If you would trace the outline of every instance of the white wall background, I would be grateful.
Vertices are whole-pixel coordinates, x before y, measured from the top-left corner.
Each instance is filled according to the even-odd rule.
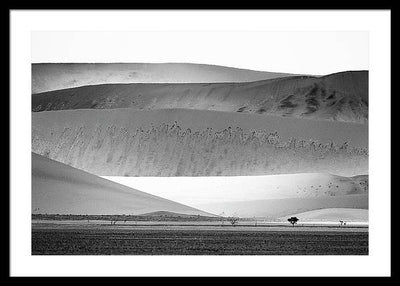
[[[212,64],[265,71],[320,75],[349,70],[368,70],[368,32],[338,31],[214,31],[166,31],[37,31],[32,32],[32,63],[55,62],[132,62],[137,63],[142,62],[151,63],[178,62]]]
[[[78,276],[93,275],[107,276],[158,275],[172,276],[177,275],[237,275],[303,276],[312,275],[355,276],[359,275],[374,276],[390,276],[390,116],[390,11],[303,11],[231,11],[189,12],[179,13],[175,11],[161,12],[137,11],[12,11],[10,22],[11,27],[10,116],[10,187],[10,276],[43,275],[74,275]],[[41,60],[36,54],[32,59],[32,31],[109,31],[117,31],[205,31],[320,31],[367,31],[369,35],[370,103],[370,135],[369,141],[370,163],[370,209],[369,256],[297,256],[189,257],[164,257],[104,256],[94,257],[58,256],[44,257],[31,255],[31,88],[31,62]],[[287,72],[299,72],[322,73],[322,71],[312,69],[298,71],[287,70]],[[249,68],[273,70],[273,66]],[[297,267],[288,268],[289,264]],[[285,71],[280,64],[281,71]]]

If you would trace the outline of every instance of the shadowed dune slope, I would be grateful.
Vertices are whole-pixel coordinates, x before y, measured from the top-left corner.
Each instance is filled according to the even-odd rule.
[[[107,110],[70,110],[32,113],[32,150],[36,153],[97,175],[110,176],[207,176],[262,175],[313,172],[329,173],[346,176],[351,176],[368,173],[368,126],[363,124],[299,119],[211,111],[170,110],[136,111],[129,109],[111,109]]]
[[[172,109],[176,108],[258,114],[270,114],[290,117],[363,123],[368,122],[368,71],[352,71],[328,75],[323,77],[299,76],[288,77],[245,83],[199,83],[177,84],[110,84],[79,87],[35,94],[32,97],[32,110],[36,112],[42,111],[72,109],[103,109],[128,108],[138,110]]]
[[[165,211],[193,215],[213,216],[205,212],[165,199],[142,192],[110,181],[71,167],[36,154],[32,152],[32,209],[34,213],[65,214],[138,214],[160,211]]]
[[[111,83],[195,83],[232,82],[247,82],[281,77],[294,76],[291,74],[257,71],[221,66],[201,64],[179,63],[72,63],[68,64],[58,63],[47,63],[43,64],[32,64],[32,93],[36,93],[54,90],[69,88],[87,85],[93,85]]]
[[[359,175],[357,176],[353,176],[351,179],[363,189],[363,190],[368,191],[369,187],[369,179],[368,175]]]

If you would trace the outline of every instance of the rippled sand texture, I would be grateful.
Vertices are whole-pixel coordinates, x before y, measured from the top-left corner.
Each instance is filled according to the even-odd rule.
[[[191,176],[250,175],[316,172],[323,172],[346,176],[368,173],[368,150],[364,147],[359,147],[358,140],[367,141],[367,126],[361,125],[309,120],[282,120],[274,116],[264,117],[266,129],[253,131],[236,125],[244,125],[253,118],[243,118],[242,122],[231,120],[232,126],[220,129],[204,128],[200,122],[209,115],[217,128],[220,123],[226,126],[222,118],[228,115],[227,122],[232,116],[228,113],[199,111],[197,121],[192,112],[182,112],[179,122],[165,123],[169,113],[176,115],[173,109],[157,117],[158,112],[132,112],[128,110],[114,109],[112,110],[82,110],[33,113],[32,140],[32,150],[36,153],[97,175],[112,176]],[[336,137],[334,141],[327,140],[332,136]],[[181,125],[193,127],[182,128]],[[344,133],[342,139],[340,131]]]

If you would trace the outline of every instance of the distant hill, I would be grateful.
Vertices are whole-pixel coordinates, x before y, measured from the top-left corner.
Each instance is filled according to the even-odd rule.
[[[32,212],[46,214],[86,214],[90,215],[119,214],[140,214],[152,212],[163,211],[192,215],[213,216],[213,215],[194,208],[152,195],[118,184],[83,171],[49,159],[32,152]]]
[[[213,65],[184,63],[40,63],[36,64],[32,64],[32,93],[36,93],[75,87],[89,85],[94,85],[110,83],[204,83],[227,82],[248,82],[290,76],[294,76],[292,74],[273,72],[267,72]]]
[[[208,218],[214,218],[217,216],[213,215],[210,215],[206,217],[201,215],[193,215],[187,214],[177,213],[166,211],[155,211],[157,212],[153,212],[142,214],[139,216],[150,217],[155,217],[174,218],[181,218],[190,219],[203,218],[201,219]]]

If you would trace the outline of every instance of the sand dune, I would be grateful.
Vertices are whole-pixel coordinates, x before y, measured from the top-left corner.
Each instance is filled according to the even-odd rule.
[[[346,72],[334,74],[323,77],[298,76],[245,83],[214,83],[192,84],[119,84],[99,85],[60,90],[32,95],[32,111],[40,111],[75,109],[100,109],[129,108],[136,110],[172,109],[177,108],[259,114],[269,114],[290,117],[363,123],[368,121],[368,71],[360,71],[356,72]]]
[[[36,93],[54,90],[69,88],[87,85],[93,85],[109,83],[195,83],[232,82],[247,82],[281,77],[292,76],[291,74],[257,71],[212,65],[181,63],[165,63],[161,64],[149,63],[99,63],[95,64],[85,63],[75,63],[67,64],[56,63],[52,64],[32,64],[32,93]]]
[[[329,174],[317,173],[305,173],[301,174],[292,174],[261,176],[205,177],[104,177],[108,179],[127,186],[140,189],[148,193],[166,198],[185,204],[189,203],[204,210],[211,211],[216,214],[235,215],[243,217],[262,217],[277,221],[282,216],[328,208],[346,208],[343,212],[326,212],[326,217],[342,214],[343,219],[349,219],[351,212],[347,208],[358,209],[368,209],[368,188],[364,189],[364,185],[360,185],[358,178],[337,176]],[[368,186],[368,175],[364,175],[363,180]],[[303,216],[311,219],[313,212],[308,216]],[[318,211],[315,215],[315,219],[318,220]],[[321,219],[325,218],[321,214]],[[359,219],[355,215],[355,220]]]
[[[361,185],[352,177],[343,177],[329,174],[317,173],[301,173],[299,174],[291,174],[260,176],[234,176],[228,177],[224,176],[206,177],[137,177],[105,176],[104,178],[129,187],[142,190],[147,193],[162,197],[185,204],[200,204],[230,202],[238,202],[250,200],[282,199],[287,198],[312,198],[326,196],[333,197],[351,195],[363,195],[368,194],[368,189]],[[364,175],[364,181],[368,187],[368,175]]]
[[[206,211],[216,213],[224,213],[229,216],[234,215],[242,217],[263,217],[272,220],[279,220],[281,217],[299,213],[328,208],[335,208],[368,209],[368,194],[363,194],[359,195],[329,196],[303,198],[271,199],[267,200],[256,200],[236,202],[228,202],[204,204],[198,204],[195,206]]]
[[[210,213],[275,219],[294,214],[306,220],[336,220],[340,217],[346,220],[367,220],[368,198],[368,174],[368,160],[368,71],[349,71],[320,77],[251,71],[216,66],[185,64],[33,64],[32,69],[32,177],[32,209],[47,213],[98,214],[115,214],[174,213],[190,215],[206,215]],[[148,178],[133,178],[137,176],[152,176]],[[111,181],[96,176],[107,176]],[[196,206],[204,212],[186,205]]]
[[[168,211],[158,211],[154,212],[146,213],[140,215],[140,216],[153,217],[159,218],[162,217],[175,218],[179,220],[179,219],[192,218],[197,218],[197,215],[189,214],[176,213]],[[212,217],[217,217],[213,215]]]
[[[367,191],[369,187],[368,175],[359,175],[357,176],[353,176],[351,179],[361,187],[362,189]]]
[[[262,175],[313,172],[329,173],[346,176],[351,176],[368,173],[368,126],[361,124],[288,118],[213,111],[175,110],[137,111],[129,109],[111,109],[107,110],[68,110],[32,113],[32,150],[36,153],[97,175],[110,176],[207,176]]]
[[[324,209],[315,210],[296,214],[289,215],[291,216],[295,216],[299,218],[303,222],[319,222],[324,221],[337,222],[341,220],[348,222],[368,222],[368,210],[366,209],[337,208],[328,208]],[[281,219],[286,219],[285,217]]]
[[[140,214],[159,211],[166,211],[185,214],[196,215],[210,215],[208,213],[165,199],[136,190],[110,181],[85,172],[71,167],[36,154],[32,152],[32,213],[64,214]]]

